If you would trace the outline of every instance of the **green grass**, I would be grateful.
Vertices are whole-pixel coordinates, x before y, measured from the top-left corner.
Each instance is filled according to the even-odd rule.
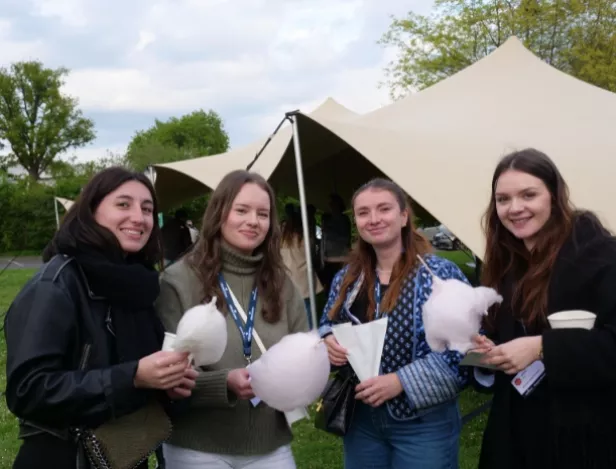
[[[475,276],[475,269],[465,264],[475,261],[468,254],[462,251],[436,251],[435,254],[439,256],[447,259],[457,264],[463,272],[470,282],[474,281]]]
[[[8,251],[0,252],[0,258],[11,258],[15,256],[22,257],[30,257],[39,256],[41,255],[41,251],[35,250],[25,250],[21,251]]]
[[[4,392],[6,385],[6,348],[3,331],[0,337],[0,391],[2,395],[0,402],[0,469],[8,469],[12,466],[12,462],[19,446],[19,442],[16,437],[17,435],[17,425],[16,420],[8,411],[4,396]],[[23,285],[36,271],[35,269],[24,269],[22,270],[7,270],[0,274],[0,317],[3,326],[4,315],[14,297],[19,291]]]
[[[293,447],[298,469],[342,469],[342,444],[341,439],[314,428],[313,412],[311,412],[311,419],[298,422],[293,426],[294,436]],[[9,413],[3,395],[0,404],[0,469],[10,469],[20,443],[17,439],[17,426],[15,418]],[[476,469],[483,429],[485,425],[486,415],[482,414],[463,428],[460,445],[460,469]],[[0,275],[0,314],[2,318],[10,303],[22,286],[34,273],[34,269],[8,270]],[[460,400],[462,415],[466,414],[485,402],[486,397],[468,389],[462,393]],[[0,391],[4,391],[6,383],[5,377],[6,351],[3,332],[0,337]],[[472,275],[472,270],[462,264],[470,260],[464,253],[446,252],[439,252],[439,254],[459,264],[471,272],[464,271],[468,275]]]

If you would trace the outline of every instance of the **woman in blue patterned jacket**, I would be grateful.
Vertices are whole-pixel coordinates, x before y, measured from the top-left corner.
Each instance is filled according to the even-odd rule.
[[[319,330],[326,343],[331,364],[338,367],[347,365],[346,350],[339,345],[332,333],[332,326],[356,319],[363,324],[387,313],[388,323],[379,376],[361,382],[356,388],[357,403],[351,424],[344,438],[344,464],[347,469],[377,468],[398,469],[415,467],[423,469],[449,469],[458,467],[458,452],[461,421],[456,398],[467,382],[467,371],[457,367],[462,356],[455,352],[435,353],[427,346],[422,320],[422,306],[431,293],[432,277],[428,270],[416,259],[419,253],[437,277],[467,280],[457,266],[449,261],[430,254],[431,245],[415,228],[406,195],[394,182],[376,178],[363,186],[354,195],[352,203],[356,223],[360,238],[350,255],[350,261],[334,278]]]

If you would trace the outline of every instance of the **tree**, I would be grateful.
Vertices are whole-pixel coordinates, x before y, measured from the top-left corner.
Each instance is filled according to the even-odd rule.
[[[144,131],[137,132],[129,144],[126,158],[129,164],[136,170],[143,170],[152,164],[170,162],[222,153],[228,150],[229,139],[219,115],[211,110],[207,112],[199,110],[178,118],[174,117],[164,122],[157,119],[152,127]]]
[[[9,69],[0,68],[0,138],[8,141],[11,153],[0,157],[0,164],[11,166],[18,164],[24,167],[32,179],[39,180],[43,172],[62,154],[71,148],[76,148],[84,146],[95,138],[94,125],[93,121],[83,117],[82,112],[77,108],[78,102],[75,98],[62,94],[60,89],[64,83],[62,78],[69,73],[66,68],[51,69],[45,68],[39,61],[14,63]]]
[[[613,0],[436,0],[434,12],[429,17],[410,13],[404,19],[393,19],[388,30],[380,40],[380,44],[397,47],[399,56],[386,71],[390,93],[393,99],[399,98],[411,91],[420,90],[460,71],[488,54],[501,45],[511,36],[515,35],[536,55],[558,69],[587,82],[611,91],[616,91],[616,9],[613,5]]]

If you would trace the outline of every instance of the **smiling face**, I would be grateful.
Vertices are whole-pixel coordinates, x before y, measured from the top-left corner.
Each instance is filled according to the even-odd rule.
[[[495,203],[498,217],[507,230],[511,232],[514,236],[524,241],[527,248],[532,249],[537,235],[549,219],[551,215],[552,205],[550,192],[542,180],[530,174],[517,170],[511,169],[502,173],[495,186]]]
[[[152,232],[154,221],[152,195],[146,186],[137,181],[128,181],[109,194],[100,202],[94,214],[95,221],[113,233],[117,239],[124,253],[137,253],[145,246]]]
[[[395,195],[388,190],[369,188],[357,195],[354,201],[354,212],[355,220],[359,234],[364,241],[374,246],[387,246],[396,242],[401,241],[401,230],[408,222],[408,212],[405,210],[401,210]]]
[[[263,243],[270,227],[270,220],[271,202],[268,193],[255,183],[245,183],[233,201],[228,215],[221,228],[222,237],[228,244],[244,254],[250,254]]]

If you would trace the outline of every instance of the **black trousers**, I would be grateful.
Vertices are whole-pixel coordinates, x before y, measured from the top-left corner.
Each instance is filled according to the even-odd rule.
[[[51,467],[59,469],[75,469],[76,465],[77,448],[74,443],[65,441],[61,439],[48,434],[43,434],[28,437],[23,440],[13,465],[13,469],[45,469]]]

